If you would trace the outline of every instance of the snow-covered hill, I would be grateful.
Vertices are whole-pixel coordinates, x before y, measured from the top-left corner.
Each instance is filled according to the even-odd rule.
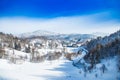
[[[19,34],[18,37],[22,37],[25,38],[23,37],[27,38],[25,37],[29,38],[27,37],[40,36],[47,36],[58,35],[58,33],[56,33],[48,31],[41,30],[37,30],[37,31],[25,33]]]
[[[89,50],[97,46],[97,44],[100,44],[104,46],[107,44],[108,44],[116,40],[117,38],[119,41],[120,37],[120,30],[114,33],[109,35],[110,36],[106,36],[102,38],[100,38],[100,37],[91,41],[87,44],[87,47]]]
[[[42,30],[36,30],[38,31],[31,32],[20,34],[19,33],[18,37],[25,38],[37,37],[44,36],[48,38],[49,39],[53,39],[66,40],[79,40],[92,39],[97,37],[97,35],[91,34],[63,34],[51,32]]]

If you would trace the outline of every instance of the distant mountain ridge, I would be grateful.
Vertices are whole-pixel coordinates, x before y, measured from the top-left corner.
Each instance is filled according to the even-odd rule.
[[[33,37],[38,36],[48,36],[52,38],[56,38],[54,37],[59,38],[64,38],[69,39],[71,37],[78,37],[76,36],[80,37],[84,37],[83,38],[89,37],[94,38],[100,36],[102,37],[108,35],[107,33],[100,33],[98,32],[90,34],[62,34],[48,31],[42,30],[37,30],[37,31],[25,33],[19,34],[18,37],[25,38]]]
[[[30,37],[39,36],[47,36],[58,35],[58,33],[56,33],[48,31],[41,30],[37,30],[37,31],[25,33],[19,34],[18,37],[26,38]]]
[[[109,35],[109,33],[97,32],[92,33],[93,35],[98,36],[104,37]]]

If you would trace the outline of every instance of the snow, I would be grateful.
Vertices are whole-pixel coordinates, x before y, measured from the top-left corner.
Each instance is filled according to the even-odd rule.
[[[58,60],[60,61],[56,60],[51,62],[50,61],[46,61],[43,63],[35,63],[25,62],[25,63],[21,65],[11,64],[7,63],[7,60],[2,60],[1,58],[0,63],[0,78],[1,76],[3,80],[5,79],[6,80],[57,80],[55,79],[60,80],[65,80],[69,78],[73,78],[74,80],[74,78],[78,79],[80,77],[76,75],[80,75],[77,72],[77,68],[73,67],[70,61],[64,60]],[[0,79],[1,80],[1,77]]]
[[[88,51],[82,47],[66,47],[67,54],[68,53],[77,53],[79,51],[86,51],[84,52],[88,53]]]
[[[87,54],[84,50],[81,55],[78,56],[74,59],[73,60],[74,64],[78,62],[82,59],[83,59],[83,57]]]
[[[97,69],[90,73],[86,73],[81,69],[79,69],[73,66],[71,61],[69,61],[65,59],[61,58],[60,60],[48,61],[47,61],[40,63],[34,63],[26,62],[20,65],[14,64],[9,64],[7,60],[0,59],[0,80],[89,80],[87,79],[92,80],[117,80],[117,75],[118,77],[119,75],[115,67],[116,66],[115,59],[111,59],[107,61],[103,60],[102,63],[103,65],[104,63],[107,67],[107,72],[106,70],[104,74],[102,74],[102,72],[98,69]],[[97,64],[98,68],[102,65],[101,64]],[[97,74],[97,77],[94,76]],[[109,66],[108,64],[109,62]],[[119,77],[118,79],[119,80]]]
[[[77,49],[79,48],[75,47],[77,48],[71,47],[66,47],[66,52],[69,53],[77,53]]]
[[[92,80],[120,80],[120,73],[118,73],[116,65],[116,61],[114,57],[113,59],[107,60],[108,61],[104,60],[100,63],[98,64],[97,64],[95,69],[94,69],[90,72],[84,72],[82,68],[78,71],[80,71],[80,75],[79,75],[81,79],[82,80],[89,80],[87,79]],[[106,66],[107,70],[105,70],[104,74],[101,69],[101,68],[103,64]]]
[[[87,50],[82,47],[73,48],[71,47],[72,48],[67,48],[68,53],[69,52],[78,53],[80,51],[81,51],[81,55],[80,53],[77,57],[73,58],[73,60],[74,64],[80,61],[83,62],[85,61],[83,60],[84,56],[89,52]]]
[[[84,72],[84,69],[82,67],[77,68],[71,64],[74,62],[67,60],[62,56],[60,59],[51,61],[45,60],[44,62],[38,63],[33,63],[26,61],[22,64],[17,64],[9,63],[9,61],[4,59],[0,59],[0,80],[89,80],[120,80],[120,73],[118,73],[116,65],[116,57],[115,57],[111,59],[102,60],[101,63],[97,64],[96,63],[96,68],[94,69],[90,72]],[[85,63],[83,57],[87,54],[87,50],[85,50],[85,49],[81,47],[77,49],[82,51],[82,54],[77,57],[72,61],[77,62],[80,60],[80,61]],[[16,57],[17,55],[21,55],[23,56],[27,55],[30,56],[26,53],[22,52],[15,50],[14,50]],[[106,66],[107,70],[103,73],[101,69],[101,68],[103,64]],[[8,50],[10,55],[11,54],[13,50]],[[43,51],[45,50],[40,50]]]
[[[5,49],[6,53],[5,54],[9,55],[9,57],[15,56],[16,58],[23,57],[27,57],[29,60],[30,56],[30,53],[27,53],[23,52],[13,49],[6,49],[8,48]]]

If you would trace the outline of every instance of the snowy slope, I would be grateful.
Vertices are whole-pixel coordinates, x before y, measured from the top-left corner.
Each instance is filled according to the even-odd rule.
[[[69,61],[64,59],[57,60],[50,62],[51,61],[46,61],[42,63],[32,63],[26,62],[23,64],[19,65],[13,64],[9,64],[7,61],[7,60],[0,59],[0,80],[89,80],[87,79],[92,80],[120,80],[120,78],[117,76],[120,76],[117,72],[116,67],[116,63],[115,58],[113,59],[111,59],[107,61],[103,60],[103,62],[96,67],[100,68],[98,67],[102,64],[105,64],[107,67],[107,72],[106,70],[104,74],[102,74],[102,73],[99,69],[97,69],[90,73],[89,72],[87,73],[83,72],[83,70],[72,66],[72,62]],[[95,76],[97,73],[97,77]]]
[[[59,60],[58,62],[58,60],[50,62],[51,61],[47,61],[43,63],[38,63],[38,64],[26,62],[24,64],[20,65],[12,64],[8,64],[6,60],[0,60],[0,80],[2,79],[3,80],[65,80],[70,78],[77,79],[75,80],[79,79],[79,75],[78,77],[79,74],[77,72],[78,69],[72,66],[70,61],[64,60]],[[68,67],[69,65],[69,69]]]
[[[82,70],[80,70],[80,74],[81,80],[120,80],[120,73],[118,73],[116,66],[116,58],[112,58],[114,59],[104,60],[102,60],[102,62],[96,65],[96,67],[93,71],[89,72],[85,72]],[[106,66],[107,70],[105,70],[104,74],[101,69],[101,66],[104,64]]]

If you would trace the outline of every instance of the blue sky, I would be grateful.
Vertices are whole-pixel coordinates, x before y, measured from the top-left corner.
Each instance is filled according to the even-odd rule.
[[[0,0],[0,21],[1,27],[0,31],[4,32],[13,33],[19,33],[28,32],[41,29],[44,30],[61,33],[83,33],[102,32],[113,32],[119,29],[120,25],[120,0]]]

